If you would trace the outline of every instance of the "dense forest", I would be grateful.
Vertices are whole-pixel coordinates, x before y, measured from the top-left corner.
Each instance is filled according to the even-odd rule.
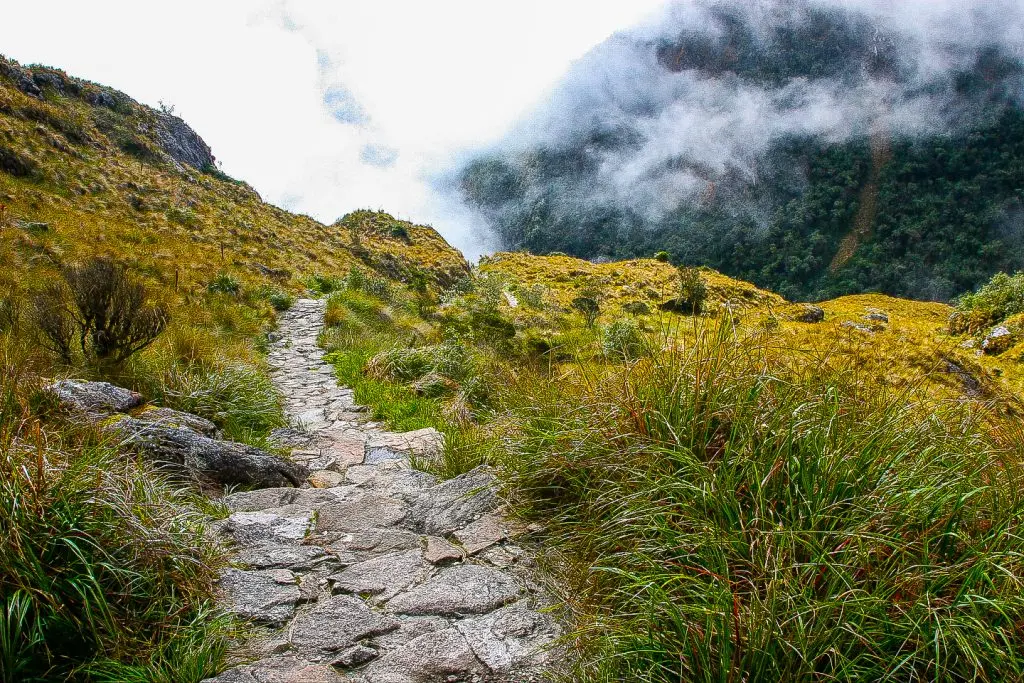
[[[667,251],[674,262],[709,266],[793,298],[822,299],[865,290],[944,301],[975,287],[998,271],[1024,269],[1024,112],[1019,105],[1024,64],[1006,45],[960,46],[958,67],[937,72],[926,68],[912,40],[862,14],[812,6],[770,21],[718,2],[709,11],[713,28],[688,29],[669,38],[633,40],[629,60],[649,60],[658,72],[654,84],[611,87],[612,107],[582,103],[571,112],[582,123],[563,135],[550,135],[525,148],[492,150],[471,160],[460,172],[462,198],[479,212],[503,248],[543,253],[561,252],[592,259],[627,258]],[[689,103],[695,84],[714,93],[765,92],[777,102],[814,84],[851,110],[844,96],[872,88],[890,93],[884,101],[866,103],[842,138],[809,128],[805,133],[782,132],[737,160],[717,165],[702,159],[700,150],[649,159],[652,147],[672,144],[653,135],[650,123]],[[644,204],[644,193],[677,176],[692,181],[669,211],[652,212]],[[642,176],[625,192],[597,191],[610,167],[649,162]],[[909,128],[886,111],[919,103],[938,124]],[[798,106],[785,104],[765,116],[764,128],[779,127],[774,117],[802,115]],[[690,89],[663,94],[676,80],[684,77]],[[590,61],[603,66],[606,82],[609,57],[596,54]],[[681,125],[674,136],[698,135]]]

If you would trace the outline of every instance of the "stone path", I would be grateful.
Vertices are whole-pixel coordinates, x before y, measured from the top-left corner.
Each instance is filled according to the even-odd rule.
[[[236,545],[235,563],[221,577],[222,596],[229,609],[256,626],[239,658],[242,663],[209,683],[417,683],[463,681],[525,682],[541,680],[558,657],[552,646],[559,630],[551,617],[540,610],[547,603],[529,554],[513,541],[520,531],[501,516],[492,475],[482,468],[443,483],[408,466],[408,455],[431,457],[441,445],[434,429],[400,434],[387,432],[354,403],[351,390],[339,387],[316,342],[325,309],[323,300],[301,300],[280,316],[280,336],[269,353],[275,379],[294,427],[277,432],[278,441],[292,448],[293,457],[313,470],[310,488],[277,488],[231,494],[224,499],[232,513],[219,527]]]

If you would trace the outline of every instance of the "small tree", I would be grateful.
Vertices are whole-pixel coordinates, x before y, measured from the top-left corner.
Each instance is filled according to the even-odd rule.
[[[694,315],[701,315],[708,296],[708,288],[698,268],[680,266],[679,271],[679,300],[681,307]]]
[[[165,305],[152,302],[144,285],[133,278],[125,267],[107,258],[93,258],[83,264],[66,268],[61,273],[61,280],[53,283],[34,298],[34,311],[43,344],[59,355],[65,363],[71,364],[79,351],[86,361],[108,366],[121,364],[129,357],[152,343],[166,327],[170,317]]]
[[[596,298],[585,296],[578,296],[572,302],[572,306],[583,315],[587,329],[593,328],[600,313],[600,306]]]

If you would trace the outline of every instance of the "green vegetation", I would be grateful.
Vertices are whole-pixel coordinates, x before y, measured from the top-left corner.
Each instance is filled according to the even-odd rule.
[[[70,426],[42,425],[30,416],[39,399],[30,376],[18,374],[11,362],[16,349],[7,345],[0,373],[0,680],[6,683],[59,680],[112,681],[138,680],[195,683],[217,672],[225,651],[229,624],[214,608],[211,587],[220,563],[219,552],[202,535],[204,517],[194,503],[197,494],[173,488],[162,476],[117,453],[93,435]]]
[[[77,353],[88,363],[104,366],[119,366],[131,356],[153,343],[168,323],[169,313],[165,305],[153,302],[144,285],[131,277],[126,268],[110,259],[95,258],[85,263],[64,268],[60,272],[60,279],[38,292],[33,301],[34,320],[47,346],[67,365],[73,365]]]
[[[1004,273],[998,273],[976,292],[967,294],[959,298],[955,315],[951,320],[951,328],[954,333],[965,332],[975,333],[984,327],[991,326],[1017,314],[1024,313],[1024,272],[1019,272],[1011,276]]]
[[[541,388],[527,384],[529,410],[517,411],[516,429],[506,431],[503,465],[514,481],[525,513],[550,525],[547,537],[557,553],[574,558],[566,572],[566,599],[577,624],[583,664],[573,680],[714,681],[756,675],[753,680],[1004,680],[1019,677],[1024,667],[1017,626],[1022,615],[1023,541],[1014,531],[1024,512],[1019,434],[991,435],[977,420],[983,416],[954,407],[907,402],[907,396],[860,389],[854,368],[781,364],[761,342],[735,342],[729,325],[701,332],[694,344],[608,377]]]
[[[931,368],[955,356],[963,374],[986,372],[953,351],[958,341],[944,338],[949,307],[872,297],[825,303],[832,325],[794,322],[783,316],[762,324],[773,298],[710,271],[677,270],[651,260],[668,302],[685,292],[704,314],[635,310],[626,318],[609,305],[596,312],[591,330],[574,303],[584,291],[629,304],[634,280],[606,281],[601,273],[621,271],[653,284],[644,268],[607,264],[589,270],[571,259],[502,255],[483,264],[484,273],[447,291],[439,308],[422,317],[402,291],[386,301],[351,289],[333,295],[328,310],[334,327],[323,336],[342,379],[391,424],[440,427],[448,440],[441,460],[416,464],[449,477],[487,461],[502,471],[514,510],[547,529],[539,539],[561,592],[579,667],[569,675],[573,681],[790,680],[1002,680],[1024,675],[1017,625],[1024,616],[1024,541],[1013,531],[1024,513],[1018,402],[1013,392],[1001,393],[1005,414],[984,401],[965,401],[958,374],[949,379]],[[877,338],[843,342],[841,320],[862,320],[874,310],[887,310],[891,323],[874,327]],[[515,305],[502,294],[547,284],[536,306]],[[487,334],[477,323],[494,317],[512,326],[512,336]],[[721,301],[734,313],[715,318]]]

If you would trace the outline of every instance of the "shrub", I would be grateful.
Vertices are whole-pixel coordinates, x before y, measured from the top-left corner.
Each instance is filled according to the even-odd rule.
[[[679,302],[684,311],[693,315],[702,315],[709,292],[706,283],[699,269],[691,267],[679,267]]]
[[[85,359],[103,366],[118,366],[130,356],[151,344],[167,326],[170,316],[166,306],[151,301],[145,286],[133,278],[124,266],[105,258],[95,258],[82,264],[63,269],[61,281],[53,283],[34,298],[35,319],[45,344],[70,365],[79,351]]]
[[[11,175],[18,177],[26,177],[37,176],[39,173],[39,165],[29,156],[4,145],[0,144],[0,170]]]
[[[1005,273],[998,273],[975,293],[965,294],[957,301],[956,312],[950,322],[950,328],[953,333],[975,333],[986,327],[999,322],[1013,315],[1024,312],[1024,272],[1019,272],[1011,276]]]
[[[633,316],[647,315],[652,311],[647,303],[640,301],[632,301],[622,305],[623,312]]]
[[[225,273],[219,273],[207,286],[207,292],[214,294],[224,294],[237,295],[241,290],[241,285],[232,275]]]
[[[166,212],[167,219],[171,221],[187,227],[197,227],[200,222],[198,215],[192,209],[185,207],[171,207]]]
[[[543,310],[546,306],[546,300],[548,292],[548,288],[543,285],[535,284],[529,287],[523,287],[517,288],[516,293],[519,303],[527,308],[535,310]]]
[[[316,294],[327,295],[345,288],[346,284],[344,279],[318,274],[314,274],[307,277],[304,282],[309,289]]]
[[[578,311],[584,318],[585,324],[588,329],[593,328],[600,313],[600,305],[595,298],[586,296],[578,296],[572,302],[572,307]]]
[[[272,290],[267,295],[267,299],[270,304],[275,310],[280,312],[290,309],[294,303],[294,297],[286,292],[278,290]]]
[[[670,262],[670,254],[666,251],[659,251],[653,256],[654,260],[661,262]]]
[[[1019,433],[990,436],[984,422],[962,405],[915,404],[905,389],[889,398],[881,385],[866,387],[855,363],[848,369],[773,361],[769,341],[732,339],[728,324],[716,336],[701,335],[684,349],[623,370],[602,381],[563,382],[540,392],[505,435],[503,450],[527,509],[546,521],[569,587],[579,643],[585,650],[577,680],[716,681],[1019,680],[1024,672],[1024,644],[1017,632],[1024,615],[1024,540],[1016,531],[1024,512]]]
[[[634,319],[622,319],[614,322],[605,329],[602,334],[602,348],[605,355],[622,360],[634,360],[648,353],[648,341]]]
[[[391,237],[402,240],[408,243],[410,240],[410,236],[408,231],[406,227],[401,225],[397,225],[391,228],[390,233]]]

